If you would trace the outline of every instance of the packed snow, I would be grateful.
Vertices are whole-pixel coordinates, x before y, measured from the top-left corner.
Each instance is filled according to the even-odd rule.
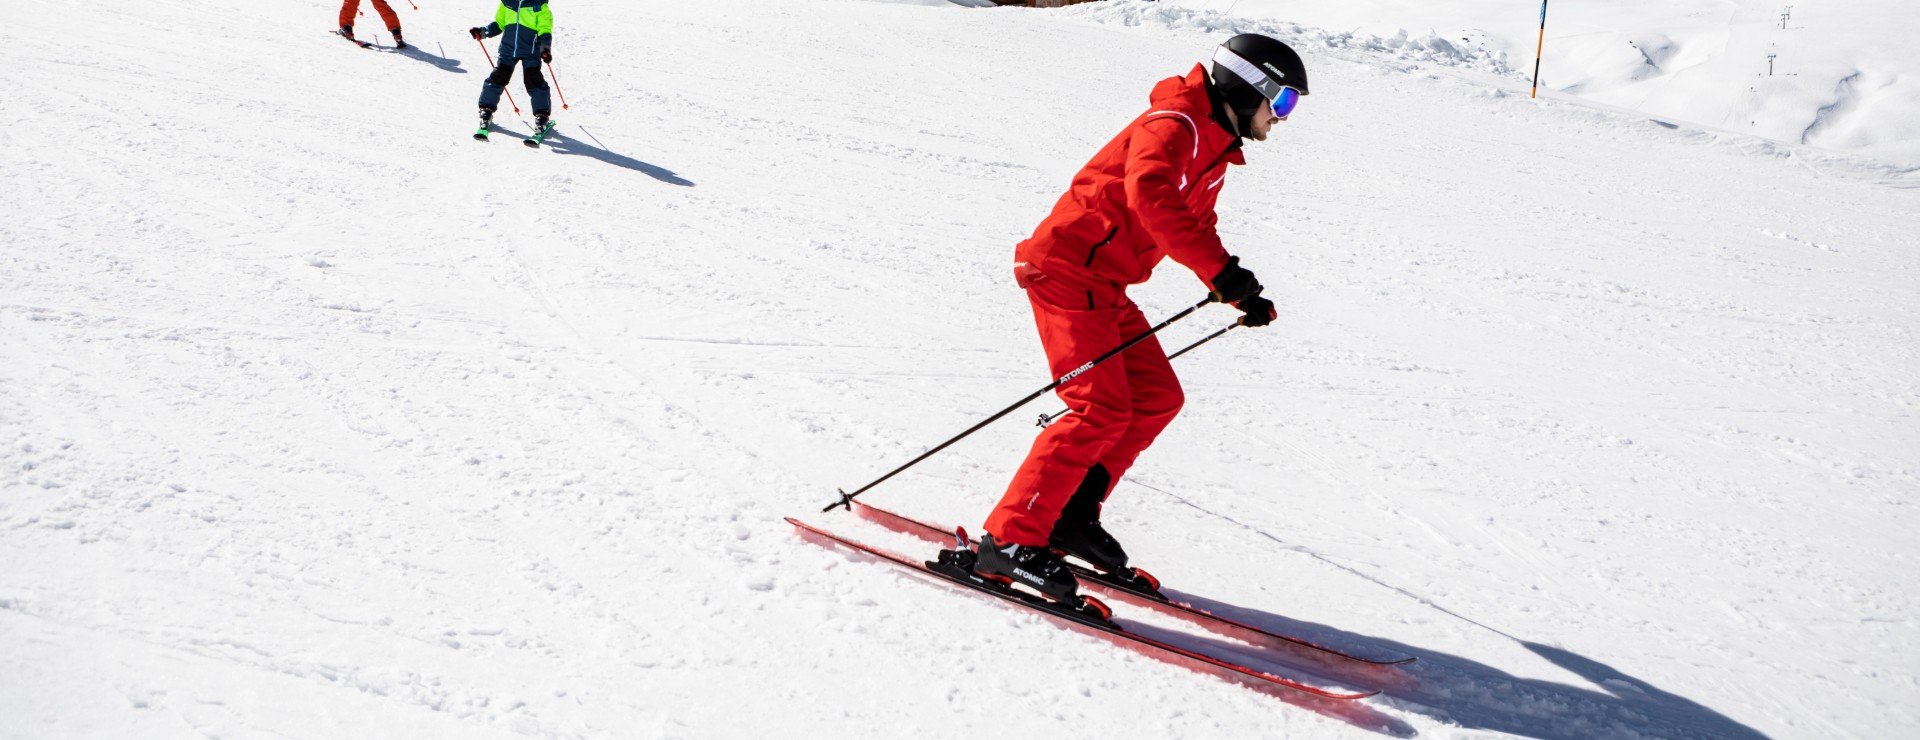
[[[0,737],[1196,737],[1905,737],[1920,729],[1920,531],[1919,179],[1912,162],[1911,75],[1862,56],[1801,67],[1803,84],[1856,68],[1854,101],[1805,138],[1779,134],[1813,97],[1751,97],[1766,126],[1714,120],[1712,83],[1686,115],[1550,34],[1549,95],[1531,101],[1514,40],[1530,41],[1533,9],[1505,29],[1477,14],[1442,26],[1424,3],[1372,3],[1365,19],[1270,14],[1283,3],[1114,0],[1054,11],[869,0],[557,0],[556,74],[569,103],[548,150],[518,146],[527,119],[504,109],[492,143],[469,139],[485,59],[465,29],[492,16],[486,1],[400,5],[412,51],[363,50],[329,35],[336,3],[211,0],[197,4],[64,2],[8,20],[17,67],[0,113],[0,458]],[[1386,692],[1344,707],[1277,698],[1129,652],[1025,613],[799,540],[788,515],[902,550],[920,545],[823,505],[1048,381],[1010,257],[1087,156],[1142,109],[1154,81],[1185,72],[1235,30],[1268,30],[1304,50],[1315,92],[1224,186],[1220,230],[1281,306],[1274,327],[1234,331],[1179,360],[1189,404],[1108,505],[1108,525],[1167,584],[1248,621],[1341,645],[1417,656],[1411,666],[1332,677]],[[1026,450],[1045,398],[866,496],[887,507],[975,529]],[[1673,81],[1717,75],[1683,2],[1650,31],[1674,41],[1661,69]],[[1156,319],[1198,300],[1201,283],[1170,262],[1134,298]],[[1864,18],[1866,3],[1796,6],[1802,48],[1842,44],[1821,13]],[[1234,320],[1217,306],[1166,330],[1173,348]]]

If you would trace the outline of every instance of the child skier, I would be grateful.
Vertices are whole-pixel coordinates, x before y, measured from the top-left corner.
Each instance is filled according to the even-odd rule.
[[[1217,299],[1243,311],[1242,326],[1265,326],[1276,316],[1253,273],[1228,253],[1216,231],[1215,206],[1228,165],[1243,165],[1242,140],[1265,141],[1275,121],[1285,120],[1308,87],[1302,59],[1281,41],[1253,33],[1232,37],[1215,51],[1211,67],[1196,65],[1186,76],[1161,80],[1150,95],[1151,106],[1094,156],[1031,238],[1016,247],[1015,278],[1028,296],[1053,376],[1062,377],[1149,327],[1140,310],[1126,295],[1126,287],[1145,281],[1162,258],[1170,257],[1205,281]],[[1072,602],[1079,584],[1058,553],[1074,555],[1107,572],[1124,571],[1128,556],[1099,522],[1103,503],[1119,479],[1180,410],[1184,395],[1160,344],[1151,338],[1061,385],[1057,392],[1073,412],[1042,432],[985,525],[975,572],[1022,584],[1058,600]]]
[[[549,0],[499,0],[495,20],[487,26],[469,29],[475,39],[500,36],[497,65],[485,82],[479,101],[480,129],[475,138],[485,138],[501,96],[512,77],[515,66],[523,67],[523,82],[528,93],[535,118],[535,139],[542,138],[550,126],[551,103],[548,85],[541,71],[542,62],[551,62],[553,19]]]
[[[403,39],[401,25],[394,10],[389,5],[387,0],[372,0],[372,5],[387,27],[394,38],[396,48],[408,48]],[[338,17],[341,35],[350,40],[358,41],[353,34],[354,19],[358,15],[360,0],[344,0]]]

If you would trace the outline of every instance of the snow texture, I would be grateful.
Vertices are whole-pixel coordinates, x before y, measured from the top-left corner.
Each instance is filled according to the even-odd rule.
[[[504,109],[493,143],[468,138],[485,61],[464,29],[488,16],[483,4],[401,7],[413,51],[363,50],[328,35],[334,3],[213,0],[195,4],[61,2],[7,21],[15,62],[0,118],[0,567],[0,737],[909,737],[1005,735],[1123,737],[1901,737],[1920,728],[1920,514],[1917,175],[1834,142],[1886,142],[1912,76],[1867,65],[1820,82],[1829,98],[1799,144],[1660,119],[1592,91],[1533,100],[1501,45],[1313,21],[1234,20],[1133,0],[1049,10],[844,0],[569,1],[557,7],[559,80],[570,101],[548,150],[517,146],[527,118]],[[1274,327],[1236,331],[1179,360],[1189,406],[1108,503],[1108,526],[1167,583],[1246,620],[1332,642],[1419,656],[1406,670],[1358,673],[1272,660],[1386,693],[1346,708],[1276,700],[798,540],[782,519],[793,514],[895,548],[912,544],[822,505],[1048,380],[1009,257],[1089,154],[1142,109],[1153,82],[1185,71],[1242,22],[1305,41],[1316,93],[1224,186],[1220,229],[1281,305]],[[1026,449],[1048,399],[872,492],[876,504],[977,526]],[[1155,318],[1197,300],[1201,284],[1171,263],[1134,297]],[[1171,348],[1233,321],[1217,306],[1167,330]],[[1678,50],[1647,54],[1665,70],[1693,47],[1671,28]]]
[[[1535,0],[1451,0],[1437,3],[1400,0],[1126,0],[1109,4],[1128,15],[1155,15],[1170,25],[1223,28],[1296,23],[1391,39],[1423,36],[1471,54],[1509,60],[1516,76],[1531,79],[1536,53],[1544,46],[1540,80],[1546,95],[1574,98],[1641,112],[1659,119],[1854,153],[1905,167],[1920,167],[1920,57],[1912,46],[1920,34],[1920,14],[1910,0],[1785,1],[1781,0],[1688,0],[1549,3],[1544,44],[1540,37],[1540,3]]]

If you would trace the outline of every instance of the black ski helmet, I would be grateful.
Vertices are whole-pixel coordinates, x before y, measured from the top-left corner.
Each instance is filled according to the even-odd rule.
[[[1300,56],[1283,42],[1261,34],[1247,33],[1234,36],[1217,48],[1212,60],[1211,70],[1213,82],[1226,104],[1233,109],[1240,122],[1240,136],[1248,135],[1257,107],[1271,104],[1285,86],[1294,88],[1303,96],[1309,93],[1306,70]]]

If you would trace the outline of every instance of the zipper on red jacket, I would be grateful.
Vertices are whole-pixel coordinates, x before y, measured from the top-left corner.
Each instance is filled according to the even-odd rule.
[[[1118,226],[1110,228],[1109,234],[1101,241],[1091,247],[1086,261],[1083,267],[1091,267],[1097,253],[1097,250],[1111,242],[1117,234]]]

